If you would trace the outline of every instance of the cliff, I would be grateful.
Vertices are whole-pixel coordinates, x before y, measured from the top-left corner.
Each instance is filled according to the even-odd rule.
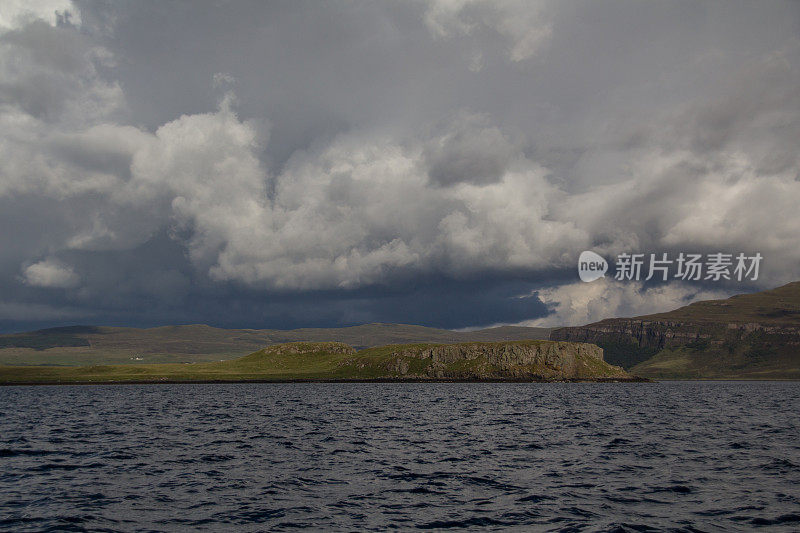
[[[557,329],[551,332],[551,340],[595,343],[603,348],[609,361],[643,376],[669,378],[800,378],[800,281],[770,291],[735,296],[728,299],[698,302],[670,312],[631,318],[608,319],[584,326]]]
[[[447,345],[398,345],[362,350],[352,359],[342,362],[340,368],[350,375],[371,378],[466,380],[512,380],[535,381],[614,379],[628,380],[632,377],[619,367],[610,365],[603,360],[603,350],[595,345],[580,343],[540,341],[518,341],[495,343],[467,343]]]

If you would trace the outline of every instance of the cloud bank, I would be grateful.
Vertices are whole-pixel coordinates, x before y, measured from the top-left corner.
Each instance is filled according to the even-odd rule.
[[[354,10],[348,3],[333,3],[310,14],[304,7],[231,6],[223,19],[220,6],[199,4],[192,21],[183,19],[182,6],[109,5],[92,2],[39,4],[34,12],[11,2],[0,14],[0,204],[6,237],[0,243],[0,273],[11,305],[46,305],[129,322],[214,320],[214,307],[264,326],[281,314],[303,315],[305,297],[327,307],[309,320],[332,324],[387,319],[436,322],[412,302],[397,316],[397,296],[435,285],[448,289],[440,298],[455,305],[476,281],[484,284],[484,313],[443,314],[437,325],[461,327],[501,322],[581,323],[611,315],[665,310],[691,300],[743,290],[736,285],[647,287],[573,283],[578,253],[589,248],[609,258],[621,252],[688,251],[762,252],[763,276],[749,291],[799,278],[797,229],[800,225],[800,43],[795,36],[799,17],[792,4],[773,3],[758,20],[746,19],[751,9],[739,4],[720,26],[691,20],[680,7],[545,3],[440,1]],[[286,46],[302,30],[317,29],[324,19],[327,33]],[[534,292],[550,307],[550,316],[539,300],[519,309],[512,298]],[[142,19],[165,17],[179,28],[171,33]],[[232,36],[224,45],[206,51],[215,34]],[[587,20],[596,20],[597,32],[581,33]],[[629,34],[614,34],[610,28],[637,27]],[[512,314],[495,311],[502,302]]]

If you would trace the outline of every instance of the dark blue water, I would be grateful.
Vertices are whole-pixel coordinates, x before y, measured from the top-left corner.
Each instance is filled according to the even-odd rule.
[[[681,383],[645,384],[257,384],[0,387],[0,529],[9,531],[286,530],[301,527],[332,530],[439,528],[508,528],[562,531],[749,530],[759,526],[800,530],[800,383]]]

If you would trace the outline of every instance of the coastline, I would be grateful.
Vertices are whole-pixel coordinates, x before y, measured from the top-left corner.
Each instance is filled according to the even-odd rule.
[[[131,385],[162,384],[166,385],[179,384],[278,384],[301,383],[444,383],[604,383],[655,383],[655,380],[636,376],[629,378],[560,379],[556,380],[542,379],[483,379],[479,378],[463,379],[434,379],[412,378],[330,379],[293,378],[287,379],[206,380],[116,380],[94,381],[34,381],[0,382],[0,387],[5,386],[62,385]]]

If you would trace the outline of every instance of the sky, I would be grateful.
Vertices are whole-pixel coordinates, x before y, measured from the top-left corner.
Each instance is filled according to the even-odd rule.
[[[239,1],[164,1],[3,0],[0,13],[0,332],[73,324],[136,326],[195,323],[247,328],[333,327],[373,322],[399,322],[451,328],[471,328],[501,324],[567,325],[668,310],[693,301],[768,289],[800,278],[800,2],[577,0]],[[579,281],[576,261],[585,249],[612,260],[622,253],[760,253],[764,260],[757,280]]]

